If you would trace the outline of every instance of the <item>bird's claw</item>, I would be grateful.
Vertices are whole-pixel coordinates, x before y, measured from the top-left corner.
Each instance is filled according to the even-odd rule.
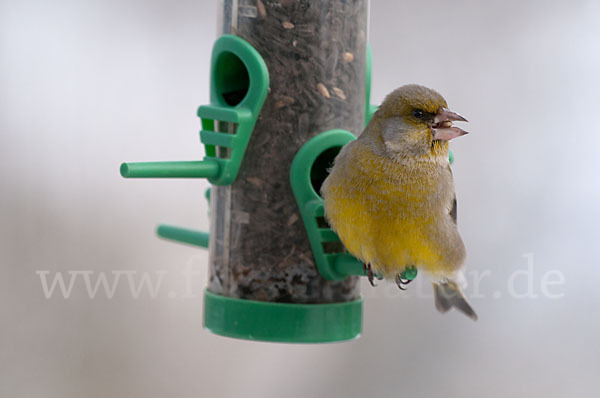
[[[369,281],[369,282],[374,288],[376,285],[374,282],[374,274],[372,268],[370,264],[363,264],[363,271],[367,273],[367,277]]]
[[[413,281],[408,279],[404,279],[399,275],[401,274],[397,274],[395,278],[395,281],[397,285],[400,290],[405,290],[407,289],[403,287],[405,286],[412,282]]]

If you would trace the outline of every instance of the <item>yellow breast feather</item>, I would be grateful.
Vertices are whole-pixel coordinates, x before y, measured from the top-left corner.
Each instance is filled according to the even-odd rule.
[[[353,152],[351,158],[360,160],[356,163],[337,169],[340,175],[333,176],[325,187],[328,199],[325,203],[325,212],[333,228],[338,234],[342,242],[351,253],[387,276],[408,265],[414,265],[435,273],[438,266],[443,266],[442,257],[435,246],[427,237],[427,229],[433,221],[432,213],[427,211],[432,208],[424,203],[435,188],[435,179],[430,170],[425,170],[421,173],[407,172],[406,166],[389,160],[382,164],[384,159],[375,155],[365,146],[356,141],[348,150]],[[343,162],[347,157],[342,156],[338,161]],[[418,179],[419,183],[414,183],[413,179]],[[335,220],[345,220],[341,224]]]

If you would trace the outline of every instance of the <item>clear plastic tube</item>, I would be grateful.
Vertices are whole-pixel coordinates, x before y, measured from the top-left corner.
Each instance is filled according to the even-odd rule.
[[[213,293],[240,298],[265,301],[310,303],[350,301],[359,297],[358,277],[350,277],[343,281],[329,281],[322,278],[316,268],[310,246],[289,182],[290,166],[295,155],[304,143],[319,133],[336,128],[346,129],[358,135],[364,124],[366,67],[366,45],[369,4],[367,0],[279,0],[221,0],[219,6],[219,34],[235,34],[252,44],[266,62],[270,76],[270,89],[250,141],[236,181],[231,186],[214,186],[211,193],[210,276],[209,289]],[[227,131],[231,126],[219,126],[220,131]]]

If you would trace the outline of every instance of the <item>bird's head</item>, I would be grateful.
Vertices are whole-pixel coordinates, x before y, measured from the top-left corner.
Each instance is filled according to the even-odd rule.
[[[447,154],[449,140],[467,134],[467,132],[451,124],[455,121],[468,121],[458,114],[449,110],[446,100],[434,90],[418,85],[405,85],[395,90],[387,96],[377,112],[373,121],[379,125],[381,137],[387,151],[395,156],[408,157],[417,157]]]

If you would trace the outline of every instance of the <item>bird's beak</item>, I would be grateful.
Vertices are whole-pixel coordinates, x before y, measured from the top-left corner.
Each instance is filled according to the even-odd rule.
[[[434,140],[443,140],[447,141],[460,136],[468,134],[468,132],[452,125],[452,121],[461,121],[468,122],[465,118],[456,113],[445,108],[441,108],[439,112],[435,116],[433,125],[431,125]]]

